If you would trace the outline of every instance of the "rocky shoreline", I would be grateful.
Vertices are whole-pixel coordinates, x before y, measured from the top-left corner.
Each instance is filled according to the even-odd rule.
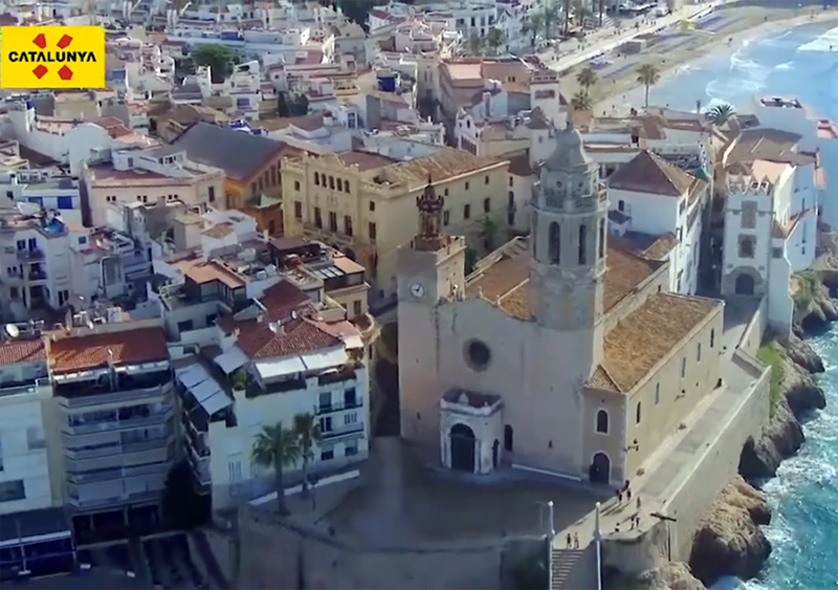
[[[704,516],[694,538],[689,564],[674,562],[644,573],[639,581],[647,588],[674,588],[682,590],[702,590],[725,575],[748,579],[758,575],[771,552],[771,546],[760,526],[770,523],[771,513],[766,497],[758,488],[759,482],[775,476],[782,461],[794,455],[805,441],[801,422],[810,411],[827,406],[824,393],[812,376],[824,371],[823,361],[803,338],[806,333],[818,333],[826,329],[832,321],[838,320],[838,312],[827,287],[818,282],[813,296],[804,309],[796,309],[793,333],[787,342],[777,346],[782,365],[781,396],[773,410],[770,421],[758,439],[748,439],[740,456],[739,475],[722,489],[709,512]]]

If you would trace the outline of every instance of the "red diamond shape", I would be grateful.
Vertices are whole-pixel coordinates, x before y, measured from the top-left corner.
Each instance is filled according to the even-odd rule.
[[[73,72],[67,65],[63,65],[61,69],[58,72],[59,77],[63,80],[71,80],[73,76]]]
[[[46,34],[40,33],[33,39],[33,43],[41,49],[43,49],[46,47],[47,43],[45,35]]]
[[[40,79],[49,72],[48,68],[41,64],[32,70],[32,73],[39,79]]]
[[[72,43],[73,39],[71,36],[64,34],[57,44],[60,49],[64,49]]]

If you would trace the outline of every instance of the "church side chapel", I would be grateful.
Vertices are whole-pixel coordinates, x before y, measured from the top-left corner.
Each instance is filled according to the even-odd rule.
[[[704,396],[719,385],[723,302],[667,292],[668,263],[647,259],[608,243],[606,189],[599,180],[597,166],[585,152],[580,133],[570,125],[553,133],[553,153],[539,165],[532,198],[531,235],[514,239],[479,263],[473,275],[465,276],[465,239],[442,233],[443,197],[436,193],[432,177],[417,204],[421,219],[415,240],[399,252],[398,298],[401,436],[421,453],[434,455],[445,467],[485,475],[502,465],[519,465],[613,486],[631,478]]]

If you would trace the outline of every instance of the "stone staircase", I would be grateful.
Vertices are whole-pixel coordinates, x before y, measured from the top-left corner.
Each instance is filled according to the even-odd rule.
[[[551,562],[552,581],[551,590],[561,590],[570,587],[565,585],[579,561],[583,558],[584,550],[580,549],[556,549],[552,549]]]

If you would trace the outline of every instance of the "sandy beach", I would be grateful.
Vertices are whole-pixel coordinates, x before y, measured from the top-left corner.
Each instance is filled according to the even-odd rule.
[[[793,27],[809,23],[838,23],[838,9],[804,8],[775,8],[739,5],[716,9],[718,14],[711,27],[681,32],[676,31],[668,35],[648,37],[646,50],[634,55],[619,55],[615,52],[608,56],[614,63],[596,69],[600,81],[591,89],[594,107],[593,112],[598,116],[625,113],[629,107],[641,108],[642,104],[625,105],[623,95],[638,86],[636,69],[643,64],[652,63],[659,67],[663,78],[690,62],[727,48],[729,44],[735,47],[740,46],[747,40],[785,31]],[[576,81],[577,72],[585,65],[579,65],[563,73],[561,77],[562,92],[568,100],[581,88]]]

